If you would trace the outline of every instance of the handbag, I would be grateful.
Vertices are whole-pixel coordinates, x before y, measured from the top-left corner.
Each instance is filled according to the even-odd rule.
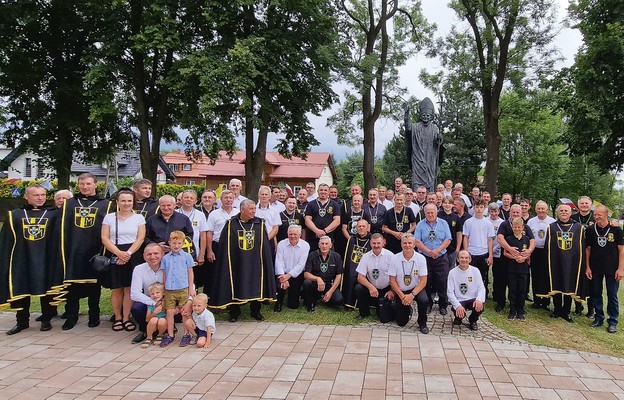
[[[98,272],[109,272],[111,265],[111,258],[106,256],[102,254],[98,254],[93,256],[90,260],[93,269]],[[116,230],[115,233],[115,244],[117,247],[118,241],[118,221],[115,213]]]

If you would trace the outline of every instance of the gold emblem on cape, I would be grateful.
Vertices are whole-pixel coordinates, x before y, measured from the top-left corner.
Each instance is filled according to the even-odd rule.
[[[86,229],[93,227],[95,225],[98,209],[97,207],[75,207],[74,222],[76,227]]]
[[[366,248],[356,245],[355,244],[352,251],[351,260],[352,262],[357,264],[358,263],[359,263],[361,259],[366,252]]]
[[[22,217],[23,235],[26,240],[33,241],[41,240],[45,237],[46,229],[48,218],[45,218],[39,221],[37,218],[31,218],[27,219]]]
[[[557,231],[557,244],[560,249],[564,250],[568,250],[572,249],[573,243],[573,239],[574,233],[572,232],[567,232]]]
[[[255,239],[255,231],[251,230],[250,231],[244,230],[238,230],[238,240],[239,248],[246,251],[254,249]]]

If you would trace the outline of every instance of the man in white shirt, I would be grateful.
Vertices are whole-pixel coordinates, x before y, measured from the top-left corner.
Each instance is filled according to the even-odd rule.
[[[471,257],[467,250],[461,250],[458,254],[458,267],[449,272],[447,287],[447,296],[455,316],[453,325],[461,325],[463,318],[467,316],[467,311],[473,310],[468,318],[469,322],[469,329],[474,331],[478,329],[477,321],[483,310],[483,306],[486,296],[486,291],[479,270],[475,267],[470,265]]]
[[[485,207],[485,203],[480,199],[476,199],[474,206],[475,216],[465,221],[462,232],[463,238],[463,248],[469,251],[472,261],[472,265],[478,268],[481,274],[486,290],[486,295],[489,281],[489,269],[493,262],[493,243],[496,233],[492,224],[484,215]]]
[[[549,310],[550,301],[550,297],[545,297],[549,291],[549,270],[547,254],[545,249],[546,241],[546,235],[549,225],[556,221],[554,218],[548,215],[548,204],[540,199],[535,206],[536,216],[529,219],[527,225],[532,232],[535,239],[535,248],[531,258],[530,270],[531,274],[532,289],[534,302],[531,308],[541,308]]]
[[[275,273],[277,280],[277,301],[274,307],[274,312],[281,312],[286,290],[288,290],[288,299],[287,306],[291,309],[298,309],[300,301],[301,290],[304,276],[303,272],[305,267],[310,248],[309,244],[305,241],[301,239],[302,229],[301,225],[290,225],[288,228],[288,238],[279,242],[277,246],[275,264]]]
[[[277,186],[272,186],[271,189],[271,199],[270,204],[272,208],[277,209],[278,213],[284,211],[285,207],[284,203],[280,201],[281,189]]]
[[[376,233],[371,236],[371,250],[364,254],[356,269],[357,275],[357,283],[355,287],[355,294],[359,311],[359,316],[355,319],[363,319],[370,315],[370,306],[374,306],[377,312],[377,316],[382,323],[390,322],[394,319],[392,303],[394,299],[394,292],[391,290],[389,278],[389,270],[394,254],[388,250],[384,248],[385,242],[382,233]]]
[[[219,242],[222,230],[228,220],[239,213],[239,209],[233,207],[234,195],[230,190],[223,190],[221,193],[221,207],[210,213],[207,221],[206,244],[207,251],[206,260],[209,265],[208,275],[207,279],[209,283],[205,285],[204,290],[209,297],[211,296],[214,271],[216,266],[215,262],[218,254],[219,246]]]
[[[234,178],[230,180],[229,185],[229,190],[233,192],[234,196],[232,207],[237,208],[239,208],[240,203],[247,198],[241,194],[242,186],[242,182],[238,179]]]

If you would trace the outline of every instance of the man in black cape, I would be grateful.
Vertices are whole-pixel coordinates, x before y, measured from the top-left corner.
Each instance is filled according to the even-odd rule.
[[[548,294],[553,298],[554,311],[551,318],[560,317],[571,323],[570,313],[572,300],[579,300],[584,302],[587,296],[586,291],[587,282],[585,278],[585,238],[583,226],[570,218],[571,214],[571,207],[561,203],[556,211],[558,219],[549,225],[546,240],[548,262],[550,282],[550,290]]]
[[[9,307],[16,310],[16,325],[6,333],[11,336],[29,327],[31,297],[40,297],[42,314],[41,320],[41,331],[46,331],[52,328],[50,321],[55,312],[55,307],[58,303],[58,298],[63,288],[63,271],[60,258],[59,235],[59,211],[53,206],[46,206],[46,189],[39,185],[31,185],[26,190],[24,196],[27,202],[22,208],[11,210],[0,234],[0,306]]]
[[[76,324],[78,320],[80,298],[88,297],[89,318],[88,327],[97,327],[100,322],[100,310],[99,305],[101,293],[101,288],[98,279],[99,275],[93,268],[90,261],[93,256],[102,252],[101,231],[102,222],[106,214],[110,212],[111,203],[96,192],[97,179],[92,173],[83,173],[78,178],[78,187],[80,192],[74,197],[66,200],[62,212],[62,224],[61,245],[63,262],[65,270],[65,283],[70,284],[67,296],[66,315],[67,319],[62,328],[64,330],[72,329]]]
[[[219,252],[217,257],[214,283],[209,305],[216,308],[223,308],[228,307],[230,315],[230,322],[236,322],[241,312],[240,305],[250,303],[251,316],[257,320],[265,319],[260,312],[261,302],[267,300],[276,302],[276,282],[272,256],[264,221],[259,218],[255,217],[256,206],[252,200],[244,199],[240,205],[240,213],[227,221],[221,233],[219,244]]]
[[[370,239],[371,235],[369,229],[370,224],[364,219],[360,219],[356,225],[356,234],[351,235],[347,243],[343,264],[344,276],[342,281],[340,290],[345,298],[345,306],[352,308],[356,308],[356,298],[355,287],[358,282],[358,274],[356,270],[363,255],[371,249]]]

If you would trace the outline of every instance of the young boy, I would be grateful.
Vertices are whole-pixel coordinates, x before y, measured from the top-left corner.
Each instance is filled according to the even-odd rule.
[[[504,256],[516,262],[509,263],[508,276],[510,311],[508,318],[510,320],[517,319],[521,321],[525,321],[525,311],[524,306],[525,302],[529,271],[529,267],[527,257],[523,257],[520,253],[530,247],[530,240],[527,236],[523,234],[524,226],[524,220],[520,217],[516,217],[511,222],[512,224],[513,234],[505,238],[510,247],[517,252],[512,252],[504,251]]]
[[[190,339],[190,345],[195,345],[199,348],[206,348],[210,345],[212,336],[216,330],[214,315],[206,308],[207,306],[208,298],[206,294],[200,292],[194,299],[192,305],[193,312],[192,317],[185,321],[185,328],[187,331],[196,333]]]
[[[174,231],[170,233],[169,244],[171,251],[162,258],[160,269],[166,271],[163,277],[165,288],[165,304],[168,334],[161,343],[159,347],[166,347],[174,341],[174,319],[177,309],[196,295],[193,283],[194,279],[193,270],[194,262],[193,258],[189,253],[182,251],[185,237],[184,233],[180,231]],[[179,345],[182,347],[188,346],[191,337],[186,331]],[[189,317],[183,317],[184,321]]]
[[[147,329],[146,328],[147,336],[147,340],[140,346],[143,348],[148,348],[152,345],[159,345],[162,341],[162,336],[165,332],[167,328],[166,312],[164,310],[163,298],[164,298],[165,289],[163,284],[159,282],[155,282],[149,286],[148,291],[151,298],[155,301],[155,305],[148,307],[146,315]],[[155,341],[153,337],[156,332],[158,336]]]

